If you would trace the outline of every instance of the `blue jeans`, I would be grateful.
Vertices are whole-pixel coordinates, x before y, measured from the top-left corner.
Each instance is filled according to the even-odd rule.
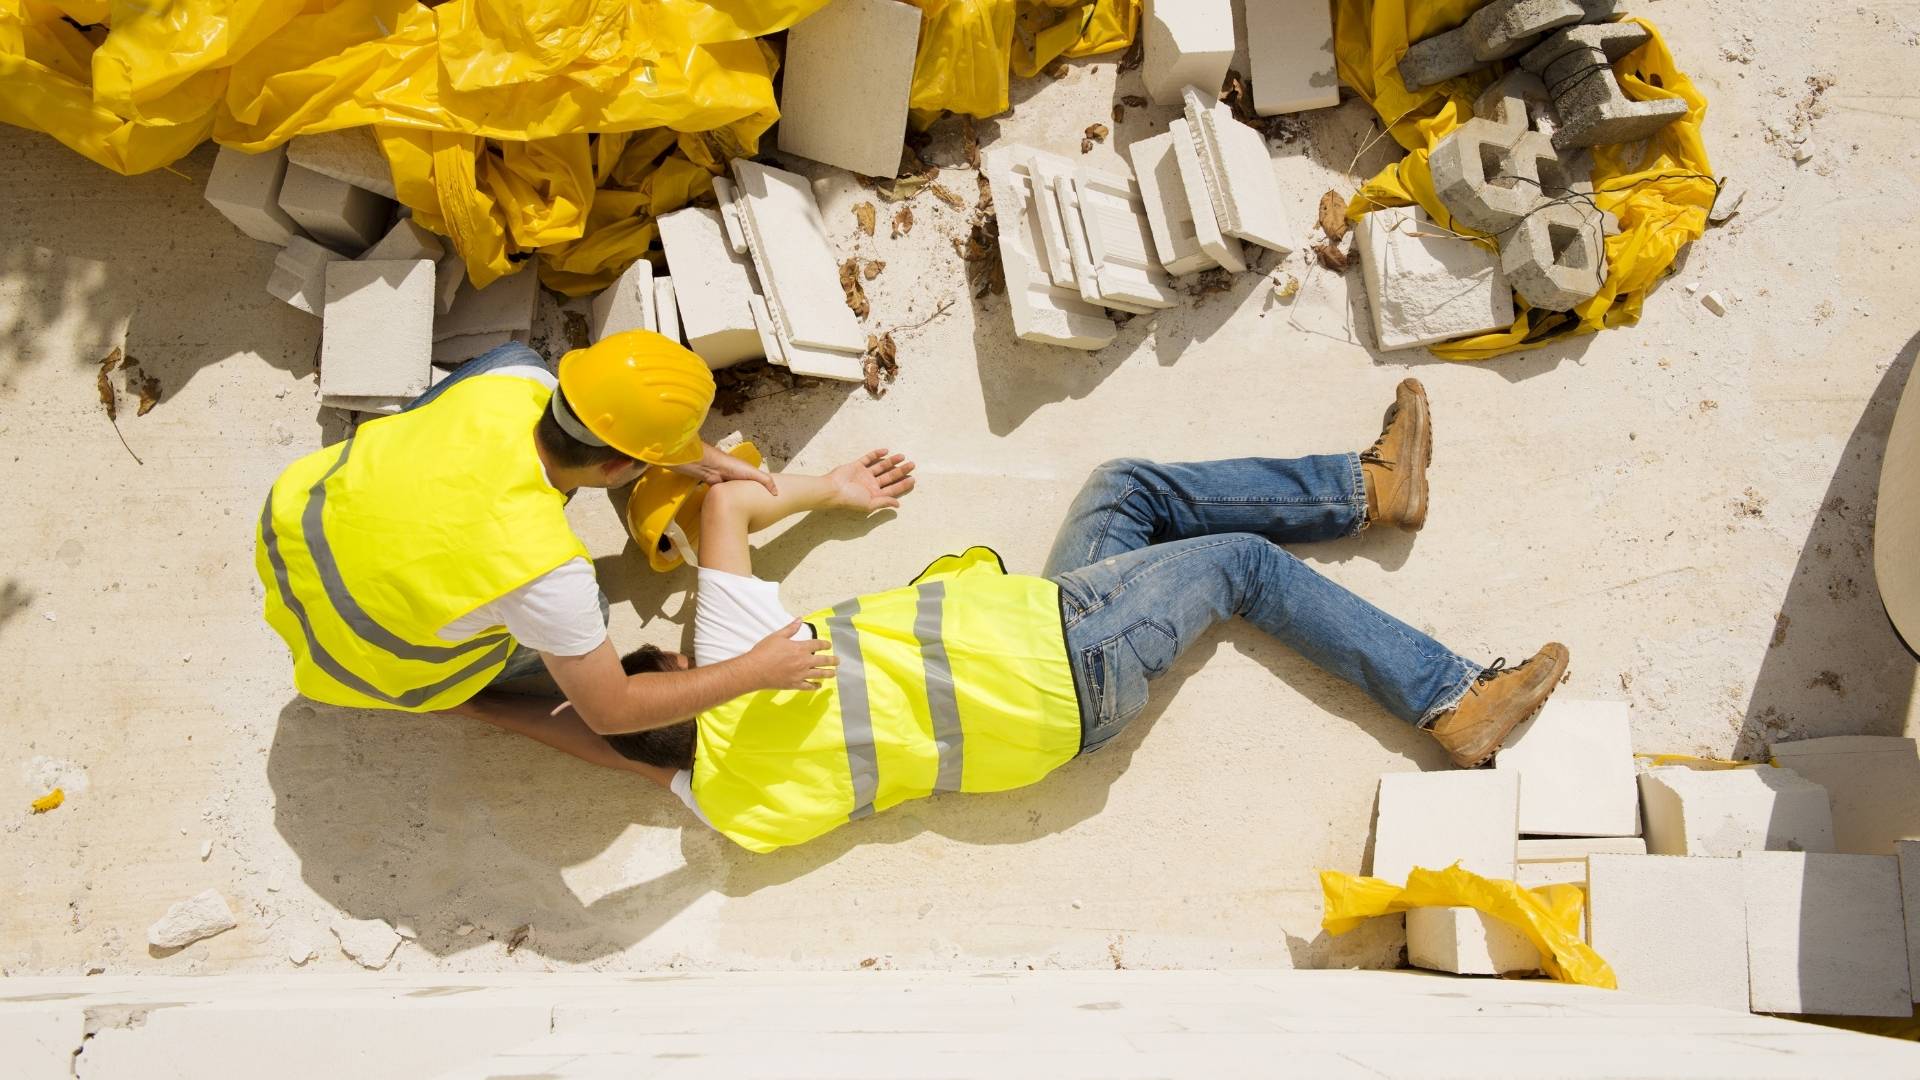
[[[402,412],[410,411],[428,404],[457,382],[487,372],[510,366],[530,366],[549,370],[544,359],[527,345],[517,342],[507,342],[464,362],[447,378],[432,386],[403,408]]]
[[[1483,669],[1321,575],[1277,544],[1326,540],[1358,534],[1366,520],[1364,481],[1358,455],[1350,453],[1293,459],[1244,459],[1192,464],[1163,464],[1131,458],[1109,462],[1095,470],[1069,510],[1044,572],[1061,587],[1064,628],[1080,700],[1084,753],[1109,741],[1146,707],[1149,681],[1167,672],[1180,654],[1216,623],[1240,615],[1320,667],[1364,689],[1390,713],[1421,728],[1458,703]]]

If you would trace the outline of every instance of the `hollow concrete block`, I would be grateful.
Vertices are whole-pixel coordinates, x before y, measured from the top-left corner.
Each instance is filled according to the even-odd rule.
[[[1501,266],[1514,290],[1534,308],[1565,312],[1596,295],[1607,277],[1605,242],[1608,216],[1566,203],[1542,202],[1504,237],[1501,247]]]
[[[253,239],[283,247],[293,238],[306,235],[297,222],[278,203],[288,161],[284,147],[252,155],[229,147],[220,147],[204,193],[206,201],[244,233]]]
[[[1561,125],[1552,138],[1556,147],[1569,148],[1631,142],[1646,138],[1688,113],[1689,105],[1678,97],[1639,101],[1628,97],[1611,66],[1651,38],[1647,30],[1635,22],[1621,22],[1571,26],[1555,33],[1520,57],[1521,67],[1541,75],[1554,101]]]
[[[1783,852],[1746,852],[1739,860],[1744,879],[1752,1009],[1756,1012],[1910,1017],[1913,1006],[1898,861],[1894,856]]]
[[[1160,104],[1178,104],[1184,88],[1192,84],[1211,96],[1220,92],[1236,49],[1231,0],[1147,0],[1141,23],[1142,53],[1141,76],[1151,99]]]
[[[1613,17],[1619,0],[1494,0],[1475,11],[1459,26],[1414,43],[1398,64],[1402,80],[1408,89],[1420,89],[1469,72],[1491,62],[1520,54],[1537,44],[1546,33],[1580,22],[1594,22]]]
[[[1730,857],[1749,851],[1774,850],[1835,852],[1833,820],[1826,789],[1785,768],[1732,769],[1707,771],[1671,766],[1651,769],[1639,777],[1649,851],[1655,854]]]

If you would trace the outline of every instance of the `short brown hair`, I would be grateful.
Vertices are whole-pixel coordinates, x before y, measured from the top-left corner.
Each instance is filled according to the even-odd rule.
[[[613,748],[627,759],[661,767],[687,769],[693,768],[697,738],[695,721],[688,720],[654,729],[604,737]],[[628,675],[674,670],[663,651],[648,644],[622,657],[622,666]]]

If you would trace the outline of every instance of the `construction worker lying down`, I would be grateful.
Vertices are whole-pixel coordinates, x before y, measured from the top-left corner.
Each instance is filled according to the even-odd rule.
[[[811,631],[831,644],[838,676],[817,691],[760,691],[705,711],[693,721],[604,740],[622,755],[590,755],[666,784],[709,825],[757,853],[802,842],[905,801],[944,791],[988,792],[1024,786],[1114,738],[1147,704],[1149,684],[1215,623],[1239,615],[1327,670],[1365,689],[1390,713],[1434,735],[1461,768],[1479,765],[1550,695],[1569,664],[1565,647],[1550,643],[1517,668],[1474,664],[1322,576],[1278,545],[1354,536],[1369,525],[1419,529],[1426,514],[1430,421],[1424,390],[1406,379],[1377,442],[1363,453],[1181,464],[1119,459],[1098,467],[1072,505],[1042,577],[1009,575],[986,548],[940,559],[908,587],[858,597],[805,617]],[[794,513],[831,508],[862,512],[895,504],[913,485],[911,465],[880,450],[822,477],[780,476],[778,495],[750,482],[718,484],[705,498],[693,647],[699,664],[725,661],[789,622],[773,583],[753,578],[748,535]],[[647,648],[627,658],[635,670],[686,667],[686,658]]]

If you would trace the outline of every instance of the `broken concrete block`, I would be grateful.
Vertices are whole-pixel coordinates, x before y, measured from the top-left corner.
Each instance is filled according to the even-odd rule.
[[[1333,106],[1339,104],[1339,86],[1334,55],[1331,7],[1320,0],[1244,0],[1251,87],[1256,114],[1270,116]]]
[[[394,202],[372,192],[290,163],[283,180],[279,200],[281,208],[318,241],[344,254],[357,254],[370,246],[384,234],[392,217]]]
[[[448,251],[439,237],[414,223],[411,218],[403,218],[381,239],[359,256],[362,261],[397,260],[441,260]],[[436,282],[438,273],[436,266]]]
[[[1915,984],[1914,1000],[1920,1003],[1920,978],[1915,978],[1913,973],[1920,972],[1920,841],[1902,840],[1896,846],[1897,857],[1902,893],[1902,905],[1905,922],[1910,982]]]
[[[1749,851],[1773,850],[1835,852],[1833,821],[1826,789],[1785,768],[1702,770],[1671,766],[1652,769],[1638,777],[1645,810],[1645,831],[1649,851],[1655,854],[1730,857]]]
[[[918,7],[889,0],[834,0],[796,24],[788,31],[777,137],[780,150],[871,177],[893,177],[899,169],[922,16]]]
[[[1564,148],[1623,143],[1645,139],[1690,111],[1686,101],[1678,97],[1639,101],[1628,98],[1611,66],[1651,38],[1649,32],[1636,22],[1620,22],[1573,26],[1559,31],[1520,57],[1520,66],[1541,76],[1553,98],[1561,123],[1552,140],[1555,146]]]
[[[1406,912],[1408,962],[1416,968],[1467,975],[1508,976],[1538,971],[1540,967],[1540,952],[1521,931],[1470,907],[1434,908],[1414,908]]]
[[[1597,854],[1647,855],[1647,842],[1639,837],[1586,837],[1582,838],[1520,839],[1517,845],[1516,881],[1527,888],[1538,888],[1553,884],[1572,884],[1585,888],[1588,879],[1587,862],[1589,856]],[[1528,782],[1522,781],[1523,809]]]
[[[1376,348],[1383,352],[1416,347],[1511,327],[1515,317],[1512,292],[1494,254],[1475,241],[1450,235],[1436,227],[1418,206],[1378,209],[1363,216],[1356,228],[1358,252],[1373,318]]]
[[[657,220],[663,249],[673,277],[682,326],[689,347],[715,369],[765,355],[749,303],[756,294],[746,259],[730,250],[718,211],[695,207],[664,214]]]
[[[1913,1007],[1898,862],[1893,856],[1749,851],[1738,860],[1744,877],[1752,1010],[1757,1012],[1909,1017]]]
[[[1836,848],[1842,852],[1891,855],[1900,839],[1920,838],[1920,757],[1913,739],[1877,736],[1839,736],[1775,743],[1770,747],[1775,763],[1792,769],[1803,777],[1826,788],[1830,800]]]
[[[267,284],[267,292],[298,309],[316,316],[321,313],[325,302],[326,266],[345,257],[336,252],[302,236],[293,236],[276,258],[274,268]]]
[[[1372,876],[1403,885],[1409,872],[1417,867],[1440,871],[1457,862],[1465,869],[1488,878],[1511,879],[1515,867],[1520,782],[1515,774],[1485,770],[1424,773],[1389,773],[1380,778]]]
[[[1628,708],[1625,702],[1580,701],[1555,695],[1533,716],[1515,728],[1494,757],[1495,770],[1515,772],[1521,777],[1520,832],[1531,835],[1584,837],[1636,835],[1639,831],[1639,809]]]
[[[434,321],[434,264],[427,260],[362,262],[341,261],[328,264],[320,366],[319,390],[323,399],[348,396],[410,398],[424,392],[429,385]]]
[[[235,927],[237,923],[229,905],[217,890],[210,889],[171,905],[162,917],[150,926],[146,937],[150,946],[163,949],[177,949]]]
[[[734,185],[726,177],[716,176],[713,180],[713,188],[729,248],[736,254],[748,255],[748,243],[740,218],[740,210]]]
[[[401,942],[401,937],[383,919],[359,920],[342,918],[334,921],[330,927],[344,953],[363,967],[373,970],[384,968]]]
[[[1600,215],[1568,203],[1542,202],[1508,233],[1501,243],[1501,267],[1513,289],[1534,308],[1553,311],[1568,311],[1596,295],[1607,276],[1605,241],[1608,215]]]
[[[284,247],[292,238],[305,236],[299,225],[279,204],[279,197],[287,166],[285,147],[252,155],[229,147],[220,147],[205,190],[205,200],[246,235],[260,241]]]
[[[1398,65],[1402,80],[1408,89],[1420,89],[1466,73],[1486,64],[1522,53],[1540,41],[1544,34],[1575,23],[1600,21],[1614,16],[1618,0],[1494,0],[1473,13],[1461,26],[1413,44]]]
[[[1181,296],[1168,285],[1166,273],[1155,253],[1140,189],[1130,178],[1099,170],[1080,168],[1073,185],[1078,194],[1080,216],[1088,244],[1092,267],[1102,296],[1154,309],[1175,307]]]
[[[1554,124],[1551,99],[1542,80],[1533,73],[1517,69],[1508,72],[1485,89],[1473,104],[1473,118],[1483,119],[1507,129],[1548,131]]]
[[[1243,272],[1246,268],[1241,242],[1224,234],[1219,223],[1197,143],[1185,118],[1175,118],[1169,125],[1182,188],[1194,222],[1196,240],[1203,251],[1219,266],[1233,273]]]
[[[391,199],[398,199],[390,167],[371,127],[361,126],[328,132],[295,136],[286,146],[289,161],[293,164]]]
[[[742,223],[766,301],[787,341],[803,346],[862,354],[866,339],[844,299],[838,283],[838,262],[812,189],[802,176],[738,157],[732,163]]]
[[[1235,119],[1227,105],[1189,85],[1184,92],[1185,118],[1221,232],[1284,254],[1290,250],[1288,226],[1277,176],[1261,133]]]
[[[1117,297],[1106,296],[1101,290],[1098,272],[1094,264],[1079,201],[1079,190],[1072,176],[1061,176],[1054,180],[1054,192],[1064,224],[1079,290],[1084,301],[1117,310],[1137,314],[1149,314],[1153,307]]]
[[[462,285],[446,313],[433,322],[432,340],[504,331],[526,331],[532,326],[538,297],[538,281],[532,267],[528,266],[518,272],[496,280],[484,289],[475,289],[470,280]]]
[[[1217,265],[1213,258],[1200,248],[1196,232],[1193,212],[1186,199],[1171,133],[1163,133],[1131,144],[1129,153],[1141,193],[1143,206],[1157,255],[1167,273],[1177,275],[1192,273]]]
[[[1741,1011],[1748,1010],[1748,959],[1746,901],[1740,859],[1594,854],[1588,858],[1589,934],[1592,946],[1613,968],[1619,989],[1660,999]]]
[[[1185,86],[1196,86],[1211,97],[1221,89],[1236,49],[1231,0],[1149,0],[1141,17],[1142,61],[1141,76],[1150,97],[1158,104],[1178,104]]]
[[[431,363],[437,367],[452,368],[502,345],[517,340],[512,331],[492,331],[475,334],[454,336],[433,342],[431,350]]]
[[[1054,203],[1048,191],[1036,191],[1037,183],[1022,148],[995,145],[986,151],[983,162],[996,209],[998,244],[1015,333],[1022,340],[1092,350],[1112,342],[1116,327],[1100,308],[1085,302],[1075,289],[1059,286],[1047,269],[1048,251],[1040,226],[1039,203]]]
[[[654,309],[658,332],[675,343],[682,342],[681,329],[672,277],[663,275],[654,279],[655,302]]]
[[[598,341],[611,334],[636,329],[655,330],[657,325],[654,309],[655,300],[652,262],[643,257],[635,262],[593,300],[591,306],[590,329],[591,340]]]

